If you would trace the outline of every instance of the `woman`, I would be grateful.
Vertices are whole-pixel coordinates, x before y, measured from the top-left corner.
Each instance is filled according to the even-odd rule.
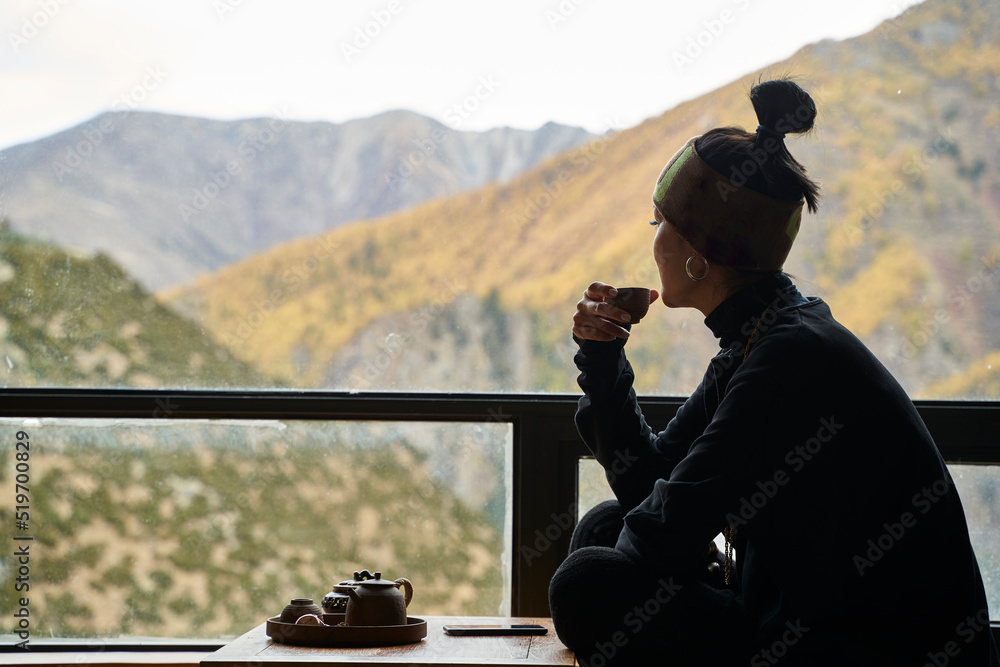
[[[754,133],[731,127],[714,129],[686,143],[661,172],[653,193],[656,235],[652,246],[662,285],[657,297],[668,307],[697,307],[722,346],[701,383],[662,432],[652,431],[639,410],[624,346],[630,334],[628,313],[612,305],[617,291],[607,284],[592,283],[578,304],[573,327],[583,396],[575,419],[581,435],[605,470],[617,500],[598,506],[579,522],[568,556],[549,584],[550,605],[557,632],[583,665],[707,664],[794,665],[1000,665],[990,632],[984,590],[958,494],[934,442],[905,392],[864,345],[837,322],[821,299],[803,297],[781,269],[798,230],[802,206],[816,210],[819,189],[785,147],[785,133],[809,131],[817,114],[811,97],[791,80],[774,80],[755,85],[750,97],[760,124]],[[722,556],[711,540],[723,531],[727,552]]]

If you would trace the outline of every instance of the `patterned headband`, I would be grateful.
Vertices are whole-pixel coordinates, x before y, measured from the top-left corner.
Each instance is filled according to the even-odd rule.
[[[679,150],[662,170],[653,193],[654,205],[664,217],[692,247],[714,263],[735,268],[763,271],[780,271],[799,230],[803,203],[779,200],[744,186],[743,174],[734,167],[732,179],[720,174],[702,160],[695,149],[695,141],[700,137],[693,137]],[[759,164],[748,157],[747,168],[759,169]]]

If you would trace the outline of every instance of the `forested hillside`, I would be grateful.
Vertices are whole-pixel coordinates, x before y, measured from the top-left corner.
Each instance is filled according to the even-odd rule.
[[[161,304],[105,255],[71,252],[12,232],[8,223],[0,219],[0,372],[5,386],[79,386],[156,388],[166,386],[254,387],[275,385],[276,380],[238,360],[228,349],[215,343],[204,330]]]
[[[505,599],[502,560],[503,499],[502,438],[493,443],[459,437],[455,428],[389,434],[363,424],[254,422],[145,423],[105,420],[3,424],[9,434],[20,428],[30,435],[31,507],[28,530],[17,534],[29,536],[31,638],[54,636],[235,636],[275,615],[294,597],[322,598],[337,583],[362,568],[379,569],[394,578],[406,575],[414,584],[413,612],[495,615]],[[413,442],[422,435],[443,444],[476,448],[466,459],[491,462],[484,471],[472,464],[479,503],[458,496],[444,466]],[[17,561],[11,553],[0,556],[0,610],[7,617],[22,606],[15,584]],[[13,526],[14,478],[13,448],[0,449],[0,510]]]

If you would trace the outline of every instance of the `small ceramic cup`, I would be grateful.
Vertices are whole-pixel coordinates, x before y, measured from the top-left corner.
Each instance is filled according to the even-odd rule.
[[[639,322],[648,312],[650,304],[650,291],[648,288],[636,287],[618,288],[618,295],[612,299],[608,299],[608,302],[615,306],[624,310],[630,314],[632,324]]]
[[[285,623],[295,623],[301,616],[309,614],[314,614],[318,616],[322,611],[318,605],[314,604],[313,599],[297,598],[291,600],[291,603],[285,606],[279,617],[279,621]]]

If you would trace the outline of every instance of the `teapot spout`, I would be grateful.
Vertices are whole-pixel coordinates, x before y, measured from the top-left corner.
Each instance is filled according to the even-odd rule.
[[[361,597],[358,593],[354,587],[349,587],[346,592],[350,597],[351,601],[358,602]]]

